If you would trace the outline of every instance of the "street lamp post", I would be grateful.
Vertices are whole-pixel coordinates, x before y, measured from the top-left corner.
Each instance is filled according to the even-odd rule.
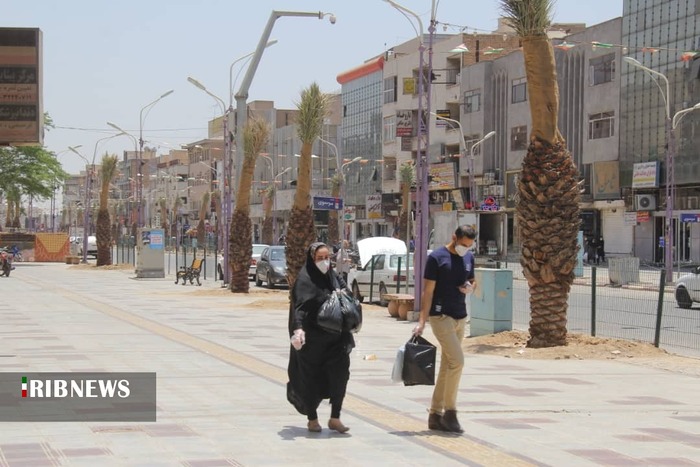
[[[625,57],[622,59],[632,66],[642,69],[649,75],[660,90],[665,106],[667,147],[665,160],[666,162],[666,210],[665,217],[664,250],[666,281],[673,282],[673,214],[674,208],[675,186],[674,154],[675,142],[671,112],[670,95],[670,87],[668,79],[664,74],[649,68],[643,65],[637,60],[631,57]],[[665,84],[665,94],[656,78],[657,77],[661,78]]]
[[[273,10],[262,34],[257,47],[253,55],[249,66],[239,89],[235,94],[236,106],[236,157],[238,161],[238,167],[242,167],[242,160],[244,152],[243,131],[247,118],[247,101],[249,89],[265,48],[269,45],[268,41],[276,20],[282,17],[314,17],[321,20],[328,15],[330,23],[335,25],[336,19],[334,14],[319,12],[307,12],[279,11]],[[235,174],[236,187],[240,178],[240,169]]]
[[[414,307],[420,311],[423,286],[422,275],[427,258],[429,217],[428,155],[429,139],[429,127],[425,119],[424,112],[429,112],[431,105],[430,79],[426,80],[426,74],[430,77],[432,66],[432,39],[434,31],[436,6],[436,0],[432,0],[431,10],[429,59],[426,70],[424,58],[425,46],[423,36],[423,24],[420,18],[416,13],[392,0],[384,0],[405,16],[410,15],[415,18],[419,26],[419,39],[418,106],[417,167],[417,177],[416,220],[417,232],[415,245],[414,288]]]
[[[169,90],[153,101],[141,108],[139,115],[139,138],[138,165],[139,163],[138,174],[139,177],[137,185],[138,205],[138,226],[142,227],[144,223],[143,220],[143,210],[142,206],[143,200],[143,149],[144,145],[143,130],[145,119],[150,111],[159,101],[173,93],[175,90]],[[144,110],[148,110],[145,116],[144,114]]]
[[[341,199],[343,199],[343,206],[345,206],[344,201],[346,191],[345,190],[345,178],[344,169],[350,165],[354,163],[360,162],[363,158],[360,156],[358,156],[353,159],[341,165],[340,169],[341,181]],[[343,245],[345,238],[344,211],[341,215],[341,220],[340,224],[341,232],[341,251],[344,259],[344,249]]]
[[[107,122],[107,125],[111,127],[120,132],[120,135],[125,135],[132,139],[134,146],[134,153],[138,155],[138,141],[136,137],[127,132],[115,123],[111,122]],[[139,189],[139,177],[141,175],[140,170],[141,172],[140,162],[136,162],[140,165],[139,166],[135,175],[136,179],[133,180],[135,188],[134,198],[139,205],[137,207],[137,215],[140,216]],[[133,201],[130,207],[129,212],[131,213],[130,216],[133,217]],[[137,226],[140,224],[140,220],[137,218],[136,222]]]
[[[277,205],[276,201],[277,197],[277,180],[282,176],[291,170],[291,167],[287,167],[281,172],[276,175],[273,180],[273,201],[272,199],[273,205],[273,244],[277,236]]]
[[[488,139],[494,136],[496,134],[495,130],[488,133],[481,139],[472,145],[470,149],[470,159],[468,160],[469,166],[469,178],[470,200],[472,206],[472,210],[476,209],[475,205],[476,197],[476,187],[474,173],[474,167],[475,149]],[[457,120],[438,115],[433,112],[430,113],[436,117],[436,118],[450,122],[458,126],[460,133],[460,151],[462,157],[466,157],[467,152],[466,145],[462,124]]]

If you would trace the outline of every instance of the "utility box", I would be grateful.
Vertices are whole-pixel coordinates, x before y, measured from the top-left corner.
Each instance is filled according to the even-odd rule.
[[[513,302],[513,274],[511,270],[497,269],[475,268],[476,288],[469,298],[471,314],[470,319],[470,336],[474,337],[484,335],[492,334],[503,331],[512,330]]]
[[[137,278],[165,278],[164,267],[164,229],[158,229],[142,228],[138,229],[136,249],[137,250],[136,271]]]

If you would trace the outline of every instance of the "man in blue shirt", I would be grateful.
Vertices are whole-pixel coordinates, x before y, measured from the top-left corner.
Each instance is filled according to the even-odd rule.
[[[464,362],[462,343],[464,336],[467,313],[465,300],[467,294],[471,293],[474,281],[474,256],[469,250],[473,245],[477,235],[475,230],[468,226],[459,226],[453,235],[450,243],[433,251],[428,257],[425,265],[423,295],[421,302],[419,322],[413,332],[417,335],[421,335],[429,317],[432,330],[441,347],[441,358],[440,367],[432,399],[428,423],[429,429],[460,433],[463,432],[456,415],[456,400]]]

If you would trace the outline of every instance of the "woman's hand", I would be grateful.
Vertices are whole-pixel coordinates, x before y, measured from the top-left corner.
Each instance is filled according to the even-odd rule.
[[[295,330],[292,337],[291,338],[291,344],[296,350],[300,350],[303,346],[305,343],[305,333],[303,329],[300,328]]]

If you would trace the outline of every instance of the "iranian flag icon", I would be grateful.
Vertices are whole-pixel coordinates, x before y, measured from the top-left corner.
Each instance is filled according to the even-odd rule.
[[[28,377],[24,376],[22,378],[22,397],[25,398],[27,397],[27,378]]]

